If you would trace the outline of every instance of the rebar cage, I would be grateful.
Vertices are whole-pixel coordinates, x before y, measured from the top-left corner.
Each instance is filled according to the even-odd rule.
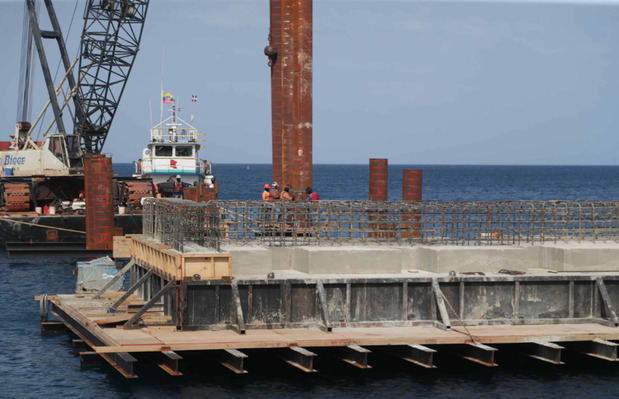
[[[512,245],[564,241],[616,241],[619,236],[618,222],[619,201],[510,201],[488,202],[447,202],[429,201],[413,202],[335,201],[298,202],[225,200],[200,203],[176,199],[147,199],[143,214],[143,231],[146,235],[182,251],[189,242],[218,250],[223,245],[290,246],[364,244],[418,245]]]

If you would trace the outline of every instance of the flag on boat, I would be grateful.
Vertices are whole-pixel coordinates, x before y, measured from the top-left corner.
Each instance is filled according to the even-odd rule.
[[[197,103],[198,99],[197,95],[193,95],[192,93],[192,99],[191,101],[195,103],[196,101]]]
[[[174,102],[174,98],[172,94],[168,92],[162,92],[162,102],[165,103],[172,103]]]

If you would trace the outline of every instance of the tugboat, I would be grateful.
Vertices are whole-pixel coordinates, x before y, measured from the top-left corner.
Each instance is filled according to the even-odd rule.
[[[197,201],[207,201],[211,199],[217,199],[218,184],[212,172],[212,166],[210,162],[200,159],[198,154],[201,147],[199,136],[203,135],[193,126],[176,115],[179,110],[173,103],[170,110],[171,115],[154,126],[150,129],[150,141],[142,153],[142,159],[136,162],[136,173],[135,177],[152,180],[157,197],[165,197],[182,196],[186,199]],[[178,183],[182,184],[181,196],[179,194]]]

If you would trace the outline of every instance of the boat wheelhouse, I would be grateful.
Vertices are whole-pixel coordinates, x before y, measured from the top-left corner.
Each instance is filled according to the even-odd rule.
[[[177,106],[172,104],[171,111],[172,115],[150,129],[150,142],[142,153],[142,157],[138,165],[138,175],[143,178],[149,178],[157,185],[172,183],[179,175],[184,185],[196,185],[203,182],[207,187],[212,186],[214,181],[210,163],[199,158],[200,142],[198,129],[177,116]]]

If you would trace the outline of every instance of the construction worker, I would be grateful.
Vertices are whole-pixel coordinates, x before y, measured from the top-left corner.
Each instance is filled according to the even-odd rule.
[[[262,194],[262,199],[264,202],[262,206],[262,222],[266,225],[270,225],[272,220],[272,212],[271,205],[265,202],[272,201],[270,190],[270,186],[268,183],[264,185],[264,190]]]
[[[281,195],[281,200],[284,201],[294,201],[294,197],[290,194],[290,187],[291,186],[287,185]]]
[[[270,191],[272,201],[273,200],[279,200],[280,198],[280,193],[279,186],[277,182],[273,182],[271,187],[272,187]]]
[[[181,176],[177,174],[176,178],[176,182],[175,180],[173,188],[173,193],[175,198],[183,198],[183,184],[181,180]]]
[[[270,186],[268,183],[264,185],[264,190],[262,194],[262,200],[267,201],[273,200],[272,199],[270,191]]]
[[[308,195],[307,200],[310,201],[318,201],[319,199],[318,195],[314,192],[312,188],[308,186],[306,189],[306,194]]]

